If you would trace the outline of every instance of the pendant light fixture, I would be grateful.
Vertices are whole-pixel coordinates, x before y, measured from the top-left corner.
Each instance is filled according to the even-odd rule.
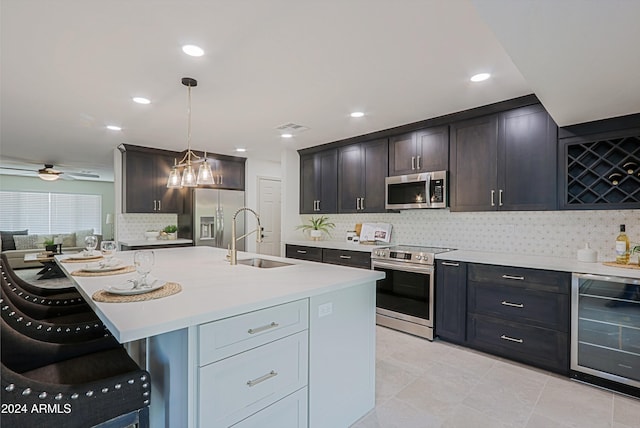
[[[199,185],[214,185],[213,175],[210,166],[207,161],[205,152],[203,157],[196,155],[191,149],[191,88],[197,86],[197,81],[192,78],[186,77],[182,79],[182,84],[188,87],[188,131],[187,140],[188,146],[186,154],[180,161],[175,163],[168,177],[167,188],[197,187]],[[193,164],[201,163],[200,164],[197,176],[194,171]],[[185,167],[181,175],[179,168]]]

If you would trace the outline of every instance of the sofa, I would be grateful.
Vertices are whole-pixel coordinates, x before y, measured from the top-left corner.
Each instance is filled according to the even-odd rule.
[[[79,230],[70,233],[48,234],[29,234],[27,229],[19,231],[0,231],[0,240],[2,251],[6,256],[10,265],[13,269],[38,267],[33,263],[24,263],[24,257],[26,254],[43,252],[45,250],[44,241],[53,239],[56,244],[61,243],[62,252],[75,252],[82,251],[85,247],[84,242],[85,236],[94,235],[98,238],[98,246],[102,237],[100,234],[94,234],[92,229]]]

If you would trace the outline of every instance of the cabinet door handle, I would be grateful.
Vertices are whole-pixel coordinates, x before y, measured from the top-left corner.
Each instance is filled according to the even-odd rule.
[[[353,258],[350,256],[342,255],[338,256],[342,259],[349,259]]]
[[[495,190],[492,189],[491,192],[491,206],[495,206]]]
[[[523,339],[519,339],[510,337],[503,334],[500,338],[504,340],[510,341],[518,343],[523,343]]]
[[[219,175],[219,184],[223,184],[223,175]]]
[[[411,165],[412,165],[411,169],[414,170],[416,169],[415,164],[416,159],[415,156],[412,156],[411,161]]]
[[[251,380],[247,381],[247,386],[252,387],[258,384],[278,375],[278,373],[273,370],[270,371],[270,372],[264,375],[253,380]]]
[[[364,210],[365,209],[364,204],[364,197],[360,198],[361,202],[360,201],[360,206],[361,210]]]
[[[421,168],[420,163],[421,156],[417,156],[417,167],[415,167],[419,170]]]
[[[321,210],[320,205],[321,201],[319,199],[317,202],[317,211],[320,211]]]
[[[526,278],[522,276],[516,276],[508,275],[504,274],[506,275],[502,275],[502,278],[506,279],[517,280],[523,280]]]
[[[360,210],[360,198],[356,198],[356,210]]]
[[[499,206],[503,206],[503,191],[501,188],[499,191]]]
[[[158,211],[161,211],[161,200],[158,200]]]
[[[274,328],[279,326],[279,324],[275,322],[271,322],[271,323],[266,325],[255,328],[251,328],[246,331],[250,334],[254,334]]]
[[[303,254],[307,254],[307,251],[305,250],[297,250],[297,253]]]
[[[616,365],[622,368],[629,369],[633,369],[633,367],[631,366],[619,363]]]
[[[459,267],[459,263],[447,262],[442,262],[441,264],[444,266]]]
[[[513,303],[505,301],[502,301],[501,304],[505,306],[520,308],[523,308],[524,306],[524,304],[520,303]]]

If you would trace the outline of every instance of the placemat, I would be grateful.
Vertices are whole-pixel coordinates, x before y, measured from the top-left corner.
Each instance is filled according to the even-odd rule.
[[[76,276],[88,277],[105,276],[121,274],[135,272],[136,270],[135,266],[129,265],[115,270],[102,272],[90,272],[82,270],[78,270],[71,272],[71,275]]]
[[[602,264],[607,266],[623,268],[632,269],[640,269],[640,265],[636,264],[621,264],[614,262],[603,262]]]
[[[114,303],[136,302],[157,299],[170,296],[171,295],[179,293],[182,289],[180,284],[172,282],[167,282],[161,287],[148,293],[127,296],[112,294],[104,290],[99,290],[92,295],[92,299],[97,302]]]
[[[91,257],[92,258],[75,259],[71,258],[61,259],[60,262],[67,263],[85,263],[99,260],[105,258],[101,255],[97,255],[99,256]]]

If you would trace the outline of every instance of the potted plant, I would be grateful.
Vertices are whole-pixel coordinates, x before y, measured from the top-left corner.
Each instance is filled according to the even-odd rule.
[[[55,253],[57,252],[57,248],[58,246],[54,243],[54,239],[50,238],[52,239],[45,239],[43,242],[43,246],[44,244],[45,251]]]
[[[321,239],[323,233],[325,233],[331,237],[330,230],[334,228],[335,224],[329,221],[328,217],[322,216],[317,218],[313,217],[310,218],[308,224],[299,225],[297,228],[303,230],[303,232],[308,232],[312,240],[317,240]]]
[[[176,239],[177,237],[177,226],[175,225],[169,225],[165,226],[162,232],[163,237],[165,237],[165,239]]]

